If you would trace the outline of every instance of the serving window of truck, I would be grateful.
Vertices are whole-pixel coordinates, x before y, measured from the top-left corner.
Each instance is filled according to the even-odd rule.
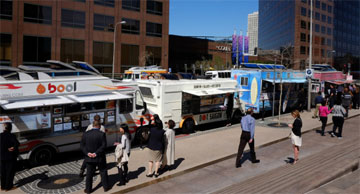
[[[199,96],[183,92],[182,95],[182,115],[193,114],[209,113],[212,112],[221,111],[224,104],[225,94],[209,95],[203,96]]]

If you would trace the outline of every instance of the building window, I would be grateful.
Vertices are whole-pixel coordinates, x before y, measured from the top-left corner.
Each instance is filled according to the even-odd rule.
[[[162,24],[153,23],[151,22],[147,22],[146,25],[146,35],[149,36],[161,37],[162,35]]]
[[[46,61],[51,59],[51,38],[49,37],[42,37],[28,36],[24,36],[23,39],[23,59],[24,63],[39,62],[46,62]]]
[[[1,0],[0,3],[0,19],[5,19],[12,20],[12,0]]]
[[[121,20],[127,22],[124,24],[122,24],[122,33],[137,34],[141,33],[140,32],[140,22],[139,20],[135,20],[126,18],[124,18]]]
[[[306,47],[304,46],[300,46],[300,54],[305,54],[306,52]]]
[[[3,65],[10,65],[11,59],[11,53],[12,55],[11,49],[12,35],[10,34],[0,34],[0,64]]]
[[[315,24],[315,30],[316,32],[320,32],[320,28],[319,24]]]
[[[316,12],[315,14],[315,18],[316,20],[320,20],[320,13]]]
[[[81,2],[85,3],[87,1],[85,0],[72,0],[74,1]]]
[[[140,11],[140,0],[123,0],[122,3],[122,8],[124,9],[136,11]]]
[[[328,35],[332,35],[332,29],[331,28],[327,28],[327,33]]]
[[[153,47],[147,46],[146,49],[146,53],[148,56],[146,62],[146,66],[153,65],[155,65],[160,66],[161,64],[161,47]]]
[[[325,45],[325,38],[323,36],[321,39],[321,45]]]
[[[324,3],[321,3],[322,9],[322,10],[326,11],[327,7],[328,6]]]
[[[300,63],[300,69],[305,69],[305,60],[301,60]]]
[[[314,50],[314,56],[319,56],[319,50],[320,49],[316,48]],[[316,65],[318,62],[315,62]]]
[[[321,26],[321,32],[322,34],[326,34],[326,27],[325,26]]]
[[[302,16],[306,16],[307,12],[306,14],[306,8],[302,7],[301,8],[301,14]]]
[[[327,22],[328,24],[332,24],[332,19],[329,15],[327,18]]]
[[[306,3],[307,3],[307,0],[301,0],[301,2]]]
[[[327,16],[322,14],[321,17],[322,22],[326,22],[327,17],[325,17]]]
[[[85,28],[85,12],[72,10],[64,9],[62,9],[61,22],[62,26],[66,27],[81,28]]]
[[[306,34],[305,33],[301,33],[301,40],[302,42],[306,42]]]
[[[325,53],[324,49],[321,49],[321,57],[325,57]]]
[[[316,8],[320,8],[320,1],[318,0],[316,0],[315,3]]]
[[[152,14],[158,15],[162,15],[163,9],[162,10],[163,3],[161,2],[159,2],[151,0],[147,0],[147,13]]]
[[[138,45],[134,45],[122,44],[121,47],[121,65],[124,66],[128,67],[137,66],[139,65],[139,47]]]
[[[29,22],[43,24],[52,24],[52,8],[48,6],[44,6],[31,4],[24,3],[24,20],[25,22]]]
[[[331,39],[327,39],[327,46],[332,46],[331,41],[332,43]]]
[[[113,32],[114,30],[114,18],[113,16],[109,16],[97,14],[94,14],[94,25],[93,29],[96,30],[109,31]]]
[[[99,42],[95,42],[94,40],[93,45],[93,64],[96,65],[101,65],[112,64],[113,56],[113,43]]]
[[[327,9],[328,11],[328,13],[332,13],[332,6],[328,5]]]
[[[62,39],[61,38],[60,60],[64,62],[69,63],[73,61],[84,61],[85,57],[85,41],[83,40]]]
[[[115,3],[115,1],[113,0],[94,0],[94,4],[99,5],[111,7],[114,7]]]
[[[301,21],[301,28],[306,29],[306,22],[302,20]]]

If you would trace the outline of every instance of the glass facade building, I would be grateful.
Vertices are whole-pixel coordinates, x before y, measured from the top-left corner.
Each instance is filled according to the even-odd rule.
[[[347,63],[352,63],[351,69],[359,71],[360,67],[360,19],[360,1],[356,0],[334,0],[334,27],[333,34],[334,38],[333,42],[335,53],[335,65],[337,69],[343,69]]]

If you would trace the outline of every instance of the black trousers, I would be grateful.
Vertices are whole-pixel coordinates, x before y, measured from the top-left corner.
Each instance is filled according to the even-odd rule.
[[[120,181],[119,180],[120,184],[123,183],[125,184],[127,178],[128,170],[128,162],[125,162],[123,165],[123,167],[124,169],[118,167],[118,170]],[[130,157],[130,153],[128,153],[128,157]]]
[[[231,110],[227,110],[226,112],[227,118],[227,124],[231,124],[232,118],[232,107]]]
[[[242,131],[241,137],[240,139],[240,143],[238,149],[238,151],[236,161],[236,166],[242,165],[241,164],[241,160],[243,153],[245,147],[248,142],[250,149],[251,162],[256,160],[256,156],[254,148],[255,142],[254,138],[253,140],[250,144],[249,141],[251,138],[250,132]]]
[[[87,170],[86,175],[86,190],[87,192],[91,192],[92,191],[92,187],[93,177],[96,169],[96,165],[99,168],[100,172],[101,180],[104,190],[106,190],[109,188],[108,185],[108,177],[106,165],[106,160],[102,161],[104,162],[95,163],[91,162],[87,162],[86,165]]]
[[[84,159],[82,165],[80,169],[83,170],[87,169],[86,168],[86,163]]]
[[[321,134],[324,135],[325,129],[327,122],[327,117],[320,117],[320,119],[322,123],[322,129]]]
[[[349,106],[342,106],[345,108],[346,112],[345,118],[346,117],[348,117]]]
[[[338,132],[339,130],[339,132],[337,136],[340,137],[342,137],[342,131],[344,120],[344,118],[342,117],[334,117],[333,115],[332,119],[334,124],[333,127],[333,133],[336,134],[336,129],[339,128]]]
[[[15,174],[16,168],[16,160],[1,160],[1,188],[5,190],[10,190],[13,186],[13,182]]]

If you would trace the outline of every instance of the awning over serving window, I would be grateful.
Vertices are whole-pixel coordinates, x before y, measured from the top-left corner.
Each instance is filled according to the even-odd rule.
[[[277,79],[276,78],[275,83],[281,83],[279,82],[286,83],[304,83],[308,81],[305,79],[287,79],[279,80],[281,79]],[[272,79],[262,79],[265,81],[273,83],[275,81]]]
[[[45,106],[56,105],[67,104],[74,103],[74,101],[63,96],[60,96],[56,97],[46,98],[27,100],[23,100],[12,102],[1,104],[1,107],[5,109],[5,110],[12,109],[24,108],[37,107]]]
[[[68,95],[68,97],[76,102],[82,103],[91,102],[103,101],[112,100],[127,99],[132,98],[131,96],[123,94],[121,94],[117,92],[113,92],[111,93],[99,94],[93,95],[95,94],[81,95]]]
[[[197,96],[205,96],[214,95],[230,93],[238,92],[249,91],[249,90],[233,88],[219,88],[217,89],[199,90],[184,90],[183,92],[191,94]]]
[[[346,84],[353,83],[354,80],[329,80],[325,81],[327,82],[338,85]]]

